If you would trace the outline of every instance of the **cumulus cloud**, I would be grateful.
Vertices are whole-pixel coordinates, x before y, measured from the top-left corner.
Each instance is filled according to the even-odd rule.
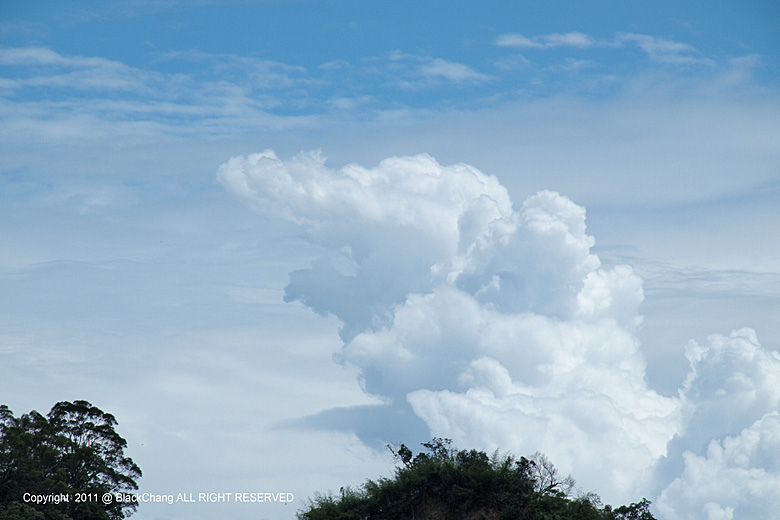
[[[770,491],[777,474],[777,458],[761,459],[780,439],[776,410],[780,401],[780,355],[762,348],[754,332],[746,328],[725,336],[713,336],[705,347],[692,342],[686,349],[691,368],[677,396],[662,396],[647,385],[645,361],[635,333],[642,320],[638,309],[644,298],[642,280],[625,264],[605,269],[592,251],[595,239],[586,233],[585,210],[558,192],[543,191],[529,197],[517,208],[497,179],[465,164],[443,166],[428,155],[388,158],[372,169],[352,164],[339,169],[329,168],[319,152],[303,153],[285,162],[269,151],[231,159],[219,168],[219,179],[228,191],[264,212],[296,221],[323,253],[309,268],[291,272],[285,300],[302,302],[318,313],[335,315],[341,320],[343,345],[335,359],[357,368],[365,391],[384,400],[392,408],[408,407],[438,436],[453,438],[460,446],[509,449],[521,455],[543,450],[563,471],[577,475],[584,490],[598,490],[607,501],[626,502],[645,496],[659,500],[659,507],[680,512],[676,518],[753,518],[742,513],[776,505]],[[718,488],[737,478],[751,501],[733,499],[740,493],[719,495]]]
[[[766,518],[780,510],[780,416],[776,410],[767,414],[737,435],[710,441],[704,454],[698,455],[687,450],[684,454],[684,471],[662,493],[658,501],[658,509],[667,520],[686,520],[690,519],[719,520]]]
[[[780,353],[762,348],[754,331],[746,328],[735,331],[728,335],[712,335],[705,346],[691,341],[685,350],[692,368],[680,391],[684,411],[686,428],[684,433],[670,444],[670,451],[681,453],[680,469],[658,475],[669,484],[662,490],[657,504],[664,518],[671,520],[696,519],[704,520],[766,518],[780,507],[780,372]]]
[[[394,307],[403,303],[409,294],[429,292],[436,281],[447,277],[443,266],[458,254],[461,216],[474,214],[509,215],[512,210],[508,194],[496,179],[466,165],[443,167],[428,155],[386,159],[374,170],[351,164],[338,171],[326,167],[322,156],[316,152],[301,154],[291,161],[282,162],[272,151],[233,158],[220,168],[219,179],[228,190],[262,210],[305,224],[309,238],[329,251],[308,269],[293,272],[286,294],[287,300],[301,300],[319,313],[336,315],[343,323],[342,336],[348,340],[359,332],[386,324]],[[485,216],[474,226],[485,225]],[[480,234],[476,228],[470,232]]]
[[[692,369],[680,392],[686,404],[690,431],[686,436],[689,445],[703,444],[713,437],[718,438],[739,433],[742,428],[769,412],[780,410],[780,354],[774,351],[767,351],[760,346],[756,333],[751,329],[742,329],[727,335],[711,335],[708,345],[702,346],[693,341],[686,347],[686,353]]]

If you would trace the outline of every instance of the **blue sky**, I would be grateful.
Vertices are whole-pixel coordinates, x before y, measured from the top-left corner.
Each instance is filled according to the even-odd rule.
[[[386,442],[418,443],[437,434],[465,447],[510,450],[521,456],[540,450],[588,491],[614,503],[650,498],[660,519],[749,519],[777,510],[780,465],[759,455],[780,446],[780,324],[780,241],[780,124],[778,8],[771,2],[548,2],[442,3],[322,1],[149,2],[3,2],[0,10],[0,315],[0,398],[17,413],[48,410],[58,400],[86,399],[117,416],[130,453],[143,469],[142,491],[165,493],[212,491],[292,491],[297,501],[289,506],[146,504],[135,514],[138,519],[289,518],[310,494],[393,472]]]

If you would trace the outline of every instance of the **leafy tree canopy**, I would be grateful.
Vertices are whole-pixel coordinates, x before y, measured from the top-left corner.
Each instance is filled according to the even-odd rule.
[[[124,452],[127,443],[115,430],[117,422],[114,416],[101,410],[86,401],[79,400],[72,402],[58,402],[45,417],[36,411],[16,417],[6,405],[0,405],[0,520],[117,520],[131,515],[136,510],[136,503],[111,500],[104,504],[103,495],[109,492],[113,497],[120,493],[128,494],[137,489],[136,479],[141,476],[141,469]]]
[[[399,464],[393,477],[367,481],[359,489],[341,488],[339,495],[317,494],[297,516],[299,520],[404,520],[408,519],[435,520],[455,519],[472,520],[656,520],[649,511],[650,502],[644,499],[638,503],[620,507],[602,506],[596,495],[572,496],[575,481],[569,476],[562,476],[545,456],[538,453],[529,458],[516,459],[511,455],[500,455],[496,451],[491,457],[479,450],[454,450],[449,439],[435,438],[423,445],[427,450],[416,455],[404,444],[388,447]]]

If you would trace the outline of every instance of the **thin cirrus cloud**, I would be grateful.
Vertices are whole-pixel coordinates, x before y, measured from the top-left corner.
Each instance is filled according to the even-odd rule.
[[[156,56],[154,63],[158,68],[135,68],[118,61],[102,58],[65,55],[43,47],[0,48],[0,65],[6,77],[0,81],[0,92],[10,110],[2,133],[15,140],[19,135],[70,136],[78,140],[109,134],[126,134],[146,135],[151,131],[177,135],[208,134],[233,132],[240,128],[286,128],[299,125],[302,118],[297,114],[316,105],[311,93],[322,85],[322,80],[312,78],[304,68],[273,61],[236,56],[191,52],[171,52]],[[209,72],[203,77],[204,63]]]
[[[323,82],[312,77],[307,69],[302,66],[288,64],[277,61],[223,53],[211,53],[189,50],[191,51],[172,51],[160,55],[159,60],[163,62],[172,62],[202,64],[206,70],[215,75],[227,79],[239,79],[243,81],[248,77],[250,86],[260,89],[283,89],[295,87],[318,86]],[[199,66],[197,70],[204,70]]]
[[[15,78],[6,78],[2,84],[5,88],[17,91],[31,87],[45,87],[57,89],[69,89],[81,91],[90,90],[98,90],[106,92],[123,92],[150,93],[148,85],[155,80],[155,75],[147,71],[135,69],[120,62],[98,57],[65,56],[44,47],[23,47],[21,48],[0,48],[0,66],[20,68],[29,72]]]
[[[532,39],[517,33],[510,33],[501,35],[494,41],[495,45],[502,47],[531,48],[534,49],[545,49],[559,47],[568,47],[585,48],[606,44],[598,42],[586,34],[578,32],[570,32],[568,33],[555,33],[547,35],[537,36]]]
[[[342,111],[370,105],[377,111],[387,106],[387,99],[401,91],[408,93],[448,86],[482,85],[493,79],[465,64],[440,58],[395,52],[383,58],[368,58],[355,67],[344,61],[327,63],[315,70],[283,62],[229,54],[194,51],[172,51],[152,55],[152,66],[139,68],[105,58],[65,55],[44,47],[0,48],[0,68],[4,69],[4,78],[0,80],[0,92],[10,103],[25,107],[15,115],[36,114],[35,120],[67,121],[77,114],[94,116],[95,120],[121,123],[114,128],[137,127],[153,120],[173,134],[192,134],[200,129],[210,133],[226,133],[239,128],[288,128],[330,109]]]
[[[425,76],[442,78],[456,83],[478,81],[483,81],[490,78],[485,75],[475,71],[465,64],[447,61],[440,58],[436,58],[425,61],[418,69],[421,74]]]
[[[530,38],[517,33],[509,33],[501,35],[494,40],[494,45],[501,47],[544,50],[556,48],[568,48],[585,49],[598,47],[611,48],[624,48],[628,46],[634,46],[640,48],[653,62],[671,65],[713,65],[712,60],[704,58],[696,48],[688,44],[648,35],[633,33],[619,33],[610,40],[598,40],[586,34],[577,32],[541,35]]]
[[[112,65],[117,67],[118,63],[104,58],[96,57],[68,57],[44,47],[23,47],[19,48],[4,48],[0,49],[0,64],[5,65],[27,65],[31,66],[46,65],[63,65],[83,67],[88,67]]]
[[[687,518],[685,511],[711,511],[709,518],[734,518],[765,517],[776,503],[774,483],[780,479],[780,458],[760,456],[780,443],[776,412],[780,399],[780,355],[762,347],[751,328],[711,337],[704,346],[693,342],[687,348],[689,371],[676,396],[662,396],[648,385],[645,361],[636,332],[642,321],[638,308],[644,299],[643,282],[627,264],[603,268],[585,228],[585,209],[559,193],[541,190],[516,208],[498,179],[465,164],[443,166],[430,156],[390,157],[372,169],[352,164],[338,170],[328,167],[320,153],[305,153],[285,162],[270,151],[230,159],[219,168],[218,180],[229,192],[265,213],[296,221],[323,253],[309,268],[292,271],[284,300],[302,302],[317,313],[339,317],[343,344],[335,359],[358,369],[363,390],[397,409],[409,407],[434,435],[453,438],[460,444],[525,453],[543,450],[565,471],[576,474],[584,491],[597,489],[608,502],[623,502],[648,496],[673,518]],[[750,493],[724,493],[729,485]]]
[[[697,49],[688,44],[646,35],[631,33],[622,33],[617,36],[616,41],[622,44],[634,44],[644,51],[651,60],[660,63],[675,65],[713,65],[712,60],[705,59]]]
[[[481,83],[491,79],[488,75],[479,72],[463,63],[451,61],[436,57],[424,56],[395,51],[385,60],[380,60],[379,63],[384,62],[382,66],[384,70],[378,69],[383,73],[395,78],[396,82],[404,88],[418,88],[427,86],[433,83],[466,84]]]

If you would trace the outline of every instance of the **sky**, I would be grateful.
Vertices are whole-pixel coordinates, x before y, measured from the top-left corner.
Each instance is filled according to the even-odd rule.
[[[394,472],[387,444],[402,442],[416,450],[433,436],[451,438],[456,446],[528,456],[539,450],[578,486],[615,505],[649,499],[659,520],[767,519],[780,505],[780,246],[780,7],[770,1],[656,2],[362,2],[351,0],[176,1],[159,0],[27,2],[4,0],[0,9],[0,399],[16,413],[47,411],[58,401],[84,399],[115,415],[129,454],[143,470],[139,491],[153,495],[250,492],[293,493],[292,503],[142,503],[133,519],[293,518],[309,497]]]

